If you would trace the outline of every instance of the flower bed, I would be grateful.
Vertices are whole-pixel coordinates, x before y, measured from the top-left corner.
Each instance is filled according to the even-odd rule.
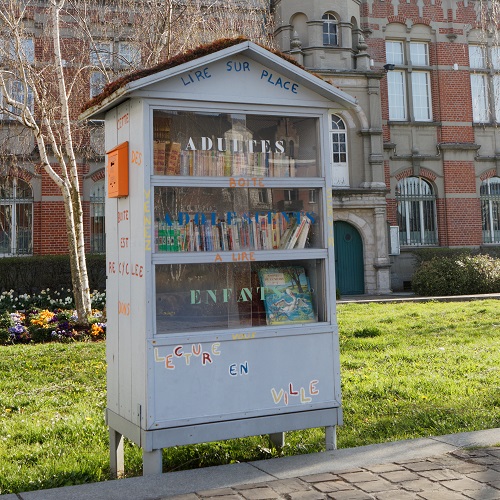
[[[88,324],[79,322],[74,311],[73,299],[70,290],[51,292],[47,289],[36,295],[16,295],[13,291],[3,292],[0,296],[0,344],[52,342],[89,341],[103,340],[106,334],[105,301],[105,294],[93,291],[92,298],[92,314],[88,319]]]

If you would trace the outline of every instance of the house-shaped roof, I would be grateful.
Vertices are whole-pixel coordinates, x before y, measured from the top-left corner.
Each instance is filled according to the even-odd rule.
[[[244,96],[244,102],[258,104],[290,104],[305,105],[311,107],[323,107],[332,102],[341,107],[351,108],[356,105],[356,99],[313,74],[307,71],[290,58],[277,52],[269,50],[247,40],[239,38],[221,40],[179,55],[155,67],[129,74],[107,85],[102,92],[84,106],[80,119],[103,118],[105,113],[131,97],[140,97],[218,102],[241,102]]]

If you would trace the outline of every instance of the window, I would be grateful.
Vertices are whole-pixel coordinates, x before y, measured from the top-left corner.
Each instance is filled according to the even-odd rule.
[[[93,253],[105,253],[105,190],[104,181],[101,181],[94,184],[90,198],[90,251]]]
[[[349,173],[347,157],[347,143],[346,126],[342,119],[336,115],[331,115],[330,126],[331,157],[333,172],[333,186],[349,186]]]
[[[386,41],[386,62],[395,65],[395,68],[387,73],[389,112],[389,119],[396,121],[406,121],[410,119],[416,121],[432,121],[430,71],[426,69],[429,65],[429,56],[428,43],[420,42]],[[408,57],[404,56],[408,48]]]
[[[95,42],[91,48],[89,55],[90,64],[95,67],[90,76],[90,98],[98,95],[109,81],[106,74],[108,72],[113,73],[113,79],[121,69],[130,71],[130,69],[138,66],[141,59],[140,49],[134,44],[130,42],[122,41],[116,44],[109,42]]]
[[[119,42],[118,49],[118,65],[122,68],[129,68],[130,66],[134,67],[140,65],[141,56],[140,49],[131,42]]]
[[[106,78],[105,74],[100,71],[95,71],[91,73],[90,84],[90,98],[94,97],[102,92],[107,82],[107,78]]]
[[[18,80],[14,80],[10,82],[10,90],[12,99],[26,106],[32,114],[34,110],[34,97],[32,89],[28,86],[25,86],[24,82]],[[12,113],[16,115],[21,115],[21,109],[14,106],[10,106],[9,108]]]
[[[33,200],[32,189],[28,183],[20,179],[8,177],[0,177],[0,254],[9,255],[32,254]]]
[[[493,121],[500,122],[500,47],[492,47],[488,55],[488,50],[486,46],[474,45],[469,45],[469,63],[470,67],[473,71],[470,76],[471,84],[471,92],[473,116],[473,122],[478,123],[483,123]]]
[[[494,177],[483,181],[483,182],[480,188],[480,195],[482,219],[483,243],[500,243],[500,177]]]
[[[401,245],[409,245],[413,246],[428,245],[437,245],[436,198],[431,185],[424,179],[417,177],[409,177],[400,181],[396,187],[397,217],[400,234],[400,241]]]
[[[322,16],[323,24],[323,46],[338,46],[338,22],[336,18],[333,14],[327,13]]]
[[[90,51],[90,63],[95,66],[103,68],[107,68],[111,67],[112,63],[112,46],[111,42],[96,42]]]

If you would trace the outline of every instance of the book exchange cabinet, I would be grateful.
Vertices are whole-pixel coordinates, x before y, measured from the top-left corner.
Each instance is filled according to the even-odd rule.
[[[107,422],[110,428],[111,466],[114,472],[122,467],[122,436],[126,436],[143,448],[144,474],[161,472],[161,448],[268,433],[277,441],[284,431],[325,426],[328,449],[335,447],[335,428],[342,420],[338,336],[335,311],[331,152],[329,132],[330,113],[354,105],[354,99],[289,62],[248,41],[187,63],[131,81],[88,113],[87,117],[105,119],[107,194],[106,207],[108,332],[107,345],[108,383]]]

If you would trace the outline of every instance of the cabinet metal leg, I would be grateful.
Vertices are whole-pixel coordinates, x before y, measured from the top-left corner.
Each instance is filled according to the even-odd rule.
[[[271,440],[272,445],[278,449],[280,449],[284,446],[285,442],[285,433],[283,432],[278,432],[280,433],[275,433],[269,434],[270,442]]]
[[[162,473],[162,449],[158,449],[150,452],[143,451],[143,476],[150,475],[157,475]]]
[[[326,450],[329,451],[337,449],[337,443],[336,426],[328,426],[324,428],[326,429],[325,430]]]
[[[124,475],[124,440],[123,435],[113,429],[109,428],[110,459],[110,474],[111,478],[115,479]]]

